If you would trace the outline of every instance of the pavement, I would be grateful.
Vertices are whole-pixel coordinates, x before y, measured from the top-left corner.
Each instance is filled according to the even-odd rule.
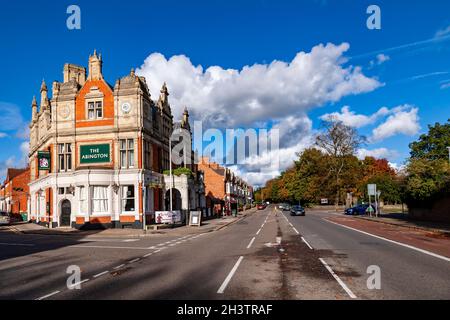
[[[217,219],[211,219],[203,221],[201,227],[193,226],[193,227],[180,224],[174,226],[168,225],[150,225],[147,230],[133,229],[129,228],[119,229],[80,230],[68,227],[54,228],[48,228],[32,223],[19,223],[8,226],[0,226],[0,230],[8,230],[15,233],[33,235],[52,235],[71,236],[82,237],[86,236],[95,237],[150,237],[157,234],[167,234],[171,233],[178,234],[183,233],[210,232],[219,230],[242,219],[246,216],[256,212],[256,207],[243,212],[239,212],[238,217],[228,216]]]
[[[85,234],[74,236],[17,233],[6,229],[0,230],[0,299],[79,300],[124,300],[137,299],[168,300],[216,300],[241,299],[250,300],[263,299],[286,300],[323,299],[327,300],[384,299],[450,299],[450,253],[444,248],[450,248],[450,240],[445,237],[434,237],[423,231],[387,225],[350,217],[342,217],[323,211],[307,211],[306,217],[292,217],[270,205],[266,210],[258,211],[245,215],[222,227],[199,229],[195,232],[187,232],[188,228],[179,228],[145,237],[107,237]],[[80,270],[80,278],[74,277],[73,270]],[[371,284],[380,284],[379,289]]]

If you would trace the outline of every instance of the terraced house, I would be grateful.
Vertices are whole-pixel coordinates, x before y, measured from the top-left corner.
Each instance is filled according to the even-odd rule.
[[[127,75],[117,80],[114,86],[109,85],[102,73],[102,57],[95,52],[89,58],[88,74],[84,67],[66,63],[63,70],[64,82],[54,82],[52,86],[52,98],[50,99],[46,83],[42,82],[39,109],[35,98],[32,103],[32,120],[30,124],[30,214],[33,221],[47,226],[98,227],[128,227],[141,228],[144,221],[149,222],[154,218],[155,211],[166,209],[166,198],[170,184],[163,172],[169,168],[169,141],[174,125],[167,86],[163,85],[158,101],[152,100],[145,78],[137,76],[133,70]],[[197,208],[200,197],[188,193],[196,190],[180,184],[196,184],[198,174],[196,166],[190,165],[192,176],[173,185],[182,199],[178,210]],[[187,114],[179,126],[189,127]]]
[[[4,182],[0,187],[0,211],[9,213],[20,220],[27,221],[28,219],[28,207],[29,189],[28,185],[30,177],[30,173],[28,168],[23,169],[9,168]]]
[[[199,169],[203,172],[204,177],[206,200],[206,206],[212,210],[212,215],[229,215],[237,212],[239,209],[252,204],[253,194],[253,188],[249,185],[241,178],[234,173],[229,169],[218,164],[203,156],[199,164]]]

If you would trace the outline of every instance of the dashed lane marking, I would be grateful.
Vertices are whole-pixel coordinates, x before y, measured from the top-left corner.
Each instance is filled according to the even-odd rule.
[[[217,292],[219,294],[223,294],[232,278],[237,270],[239,266],[244,258],[245,257],[241,256],[236,263],[224,281]]]
[[[307,241],[304,237],[301,237],[302,241],[309,247],[309,249],[313,250],[313,248]]]
[[[298,234],[300,234],[298,230],[294,227],[292,227],[294,231]]]
[[[80,285],[89,281],[91,279],[86,279],[81,281],[80,281],[72,285],[68,286],[68,289],[74,288]]]
[[[113,268],[115,270],[119,269],[125,266],[125,264],[122,264]]]
[[[146,258],[154,254],[153,253],[152,251],[151,253],[149,253],[143,256],[143,258]]]
[[[262,229],[261,228],[257,231],[256,235],[260,235],[258,234],[260,233]]]
[[[93,276],[93,278],[97,278],[107,274],[109,273],[109,271],[106,271],[102,272]]]
[[[61,292],[59,291],[55,291],[51,293],[36,299],[37,300],[43,300],[55,295]]]
[[[320,261],[340,285],[352,299],[356,299],[357,298],[356,296],[347,286],[336,274],[328,264],[321,258],[319,258]]]
[[[253,237],[250,242],[248,246],[247,245],[247,249],[250,249],[252,245],[256,238],[257,237]]]
[[[140,258],[135,258],[137,259],[134,259],[128,262],[130,264],[136,263],[137,262],[141,260]]]

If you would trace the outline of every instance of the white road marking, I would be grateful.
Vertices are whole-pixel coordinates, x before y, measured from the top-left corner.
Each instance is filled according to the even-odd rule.
[[[312,246],[308,243],[304,237],[301,237],[302,241],[312,250],[313,250]]]
[[[248,246],[247,245],[247,249],[250,249],[252,245],[256,238],[257,237],[253,237]]]
[[[140,240],[138,239],[125,239],[127,240],[123,240],[123,242],[136,242]]]
[[[36,299],[37,300],[43,300],[59,293],[61,292],[59,291],[55,291],[51,293]]]
[[[148,248],[146,247],[130,247],[112,246],[93,246],[79,245],[76,245],[72,246],[69,247],[73,248],[92,248],[111,249],[120,249],[137,250],[148,250]]]
[[[169,248],[170,247],[176,246],[176,243],[171,243],[173,244],[169,244]]]
[[[25,246],[30,247],[35,245],[33,244],[13,243],[0,243],[0,245],[7,246]]]
[[[158,253],[162,250],[159,249],[154,252],[154,253]]]
[[[347,229],[367,235],[378,239],[382,240],[408,248],[437,258],[441,259],[445,261],[450,262],[450,258],[422,249],[406,244],[392,240],[379,236],[360,230],[333,222],[326,219],[323,219],[323,220]]]
[[[150,246],[152,247],[148,247],[147,249],[152,250],[156,248],[156,246]]]
[[[122,264],[118,266],[113,268],[115,270],[119,269],[125,266],[125,264]]]
[[[68,286],[69,289],[72,288],[76,287],[82,284],[83,283],[90,281],[88,280],[90,279],[87,279],[80,281],[72,285]]]
[[[152,251],[151,253],[149,253],[143,256],[145,258],[150,256],[154,254],[153,253]]]
[[[293,226],[293,230],[298,234],[300,234],[298,230],[294,227]]]
[[[241,256],[236,263],[224,281],[217,292],[219,294],[223,294],[226,288],[237,270],[239,266],[244,258],[245,257]]]
[[[262,229],[261,228],[257,231],[256,235],[260,235],[258,234],[260,233]]]
[[[134,259],[128,262],[130,264],[135,263],[141,260],[139,259],[141,258],[138,258]]]
[[[340,285],[352,299],[356,299],[357,298],[356,296],[347,286],[335,273],[327,263],[321,258],[319,258],[320,261]]]
[[[93,276],[93,278],[97,278],[107,274],[109,273],[109,271],[106,271],[102,272]]]

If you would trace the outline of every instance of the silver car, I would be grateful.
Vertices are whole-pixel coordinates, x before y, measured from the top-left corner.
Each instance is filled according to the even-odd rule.
[[[0,212],[0,225],[9,225],[11,223],[11,219],[9,214],[5,212]]]

